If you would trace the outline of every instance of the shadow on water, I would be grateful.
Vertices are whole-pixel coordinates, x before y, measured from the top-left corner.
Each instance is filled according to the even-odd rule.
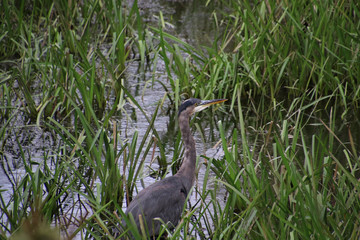
[[[285,96],[280,95],[277,99],[281,104],[281,110],[273,111],[274,116],[269,117],[268,112],[260,113],[249,105],[243,107],[243,111],[249,144],[253,147],[254,154],[254,158],[258,157],[257,153],[264,147],[273,155],[273,145],[275,138],[280,139],[285,127],[289,137],[286,139],[291,145],[294,139],[294,133],[300,128],[300,136],[297,136],[295,153],[298,166],[301,168],[305,165],[305,158],[304,145],[307,152],[311,154],[311,161],[315,164],[314,168],[322,169],[323,158],[328,157],[337,159],[343,166],[349,167],[349,171],[353,172],[357,178],[360,178],[360,167],[351,170],[349,166],[359,166],[356,162],[350,163],[348,159],[354,159],[355,160],[360,158],[360,113],[359,109],[346,109],[342,106],[338,106],[335,100],[329,100],[321,101],[316,104],[304,101],[303,106],[296,111],[292,112],[287,112],[293,102]],[[260,102],[256,99],[252,101],[255,106]],[[240,127],[236,124],[235,127],[240,133]],[[243,151],[240,145],[238,151]],[[242,99],[244,105],[246,100]],[[351,154],[350,158],[346,156]],[[241,142],[240,136],[238,141]]]
[[[339,162],[345,166],[349,166],[345,154],[349,153],[353,155],[353,159],[359,159],[360,155],[360,110],[355,109],[344,116],[342,116],[343,110],[340,106],[338,109],[332,108],[330,109],[322,108],[309,120],[308,124],[304,127],[303,131],[306,141],[307,142],[311,143],[314,138],[322,141],[322,143],[329,153],[333,155]],[[356,178],[360,178],[360,170],[358,169],[355,173]],[[351,163],[351,165],[355,165],[355,163]]]

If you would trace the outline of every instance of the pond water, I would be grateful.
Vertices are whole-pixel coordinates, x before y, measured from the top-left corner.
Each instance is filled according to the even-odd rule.
[[[45,153],[61,144],[59,138],[27,121],[22,115],[18,114],[12,123],[19,127],[16,131],[12,131],[12,136],[8,136],[4,148],[4,160],[8,165],[0,170],[0,186],[3,191],[2,196],[6,202],[10,199],[12,191],[11,181],[18,182],[26,173],[22,160],[20,145],[26,158],[34,162],[42,163]],[[173,24],[168,30],[193,45],[206,44],[211,45],[214,32],[210,19],[213,8],[204,6],[204,1],[137,1],[146,23],[157,25],[159,10],[163,13],[165,20]],[[149,117],[155,112],[157,104],[167,94],[162,85],[156,82],[150,84],[153,72],[149,71],[139,74],[137,62],[127,64],[126,80],[125,84]],[[166,111],[160,111],[155,122],[155,128],[158,132],[165,149],[168,159],[172,159],[173,144],[178,130],[174,110],[171,118]],[[136,115],[131,121],[119,119],[115,123],[119,125],[122,139],[130,139],[136,130],[139,135],[138,139],[142,139],[148,127],[148,121],[139,110],[129,105],[125,107],[130,115]],[[218,158],[222,156],[221,148],[214,148],[219,138],[217,133],[205,123],[201,123],[205,130],[206,143],[198,133],[194,133],[198,155],[204,155]],[[157,161],[151,162],[152,156],[148,153],[144,170],[140,177],[142,181],[137,182],[138,191],[158,180],[150,176],[150,169],[159,169]],[[157,80],[168,85],[164,62],[158,61],[155,72]],[[196,185],[200,192],[206,167],[202,164],[204,159],[199,158],[199,171]],[[195,204],[200,197],[194,192],[190,199],[191,205]],[[220,199],[222,195],[226,192],[222,188],[219,193]],[[169,108],[169,102],[165,101],[164,108]],[[123,210],[127,209],[125,203],[123,203]],[[72,227],[76,230],[75,226],[69,226],[70,233]],[[3,169],[7,169],[8,173],[4,174]],[[159,155],[157,148],[154,155]],[[13,178],[10,182],[7,176]],[[210,139],[210,135],[216,137]]]
[[[159,26],[159,12],[161,11],[164,17],[164,20],[170,24],[166,26],[166,31],[184,40],[194,46],[200,47],[201,46],[212,46],[216,36],[221,36],[217,29],[222,29],[221,27],[216,29],[213,15],[215,13],[214,9],[224,11],[226,8],[216,1],[207,1],[201,0],[197,1],[193,0],[188,1],[184,0],[152,0],[154,1],[138,0],[138,6],[142,13],[143,19],[145,23],[155,26]],[[217,15],[217,18],[220,23],[221,20],[221,16]],[[133,0],[128,3],[131,5]]]

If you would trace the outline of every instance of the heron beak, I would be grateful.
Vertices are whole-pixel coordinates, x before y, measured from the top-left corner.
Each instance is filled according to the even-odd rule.
[[[216,99],[212,100],[202,100],[199,104],[199,105],[195,107],[194,112],[199,112],[207,108],[212,105],[220,103],[227,101],[227,99]]]

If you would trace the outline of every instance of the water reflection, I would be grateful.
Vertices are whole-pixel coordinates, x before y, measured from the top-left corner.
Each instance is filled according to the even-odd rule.
[[[219,1],[191,0],[155,0],[149,1],[143,0],[139,0],[138,5],[145,22],[154,26],[159,26],[159,18],[160,10],[163,15],[165,21],[171,24],[171,26],[166,25],[166,31],[190,43],[195,46],[212,46],[218,37],[222,35],[223,27],[217,28],[213,16],[215,9],[225,11],[225,7]],[[217,20],[219,24],[221,21],[222,17],[217,12]]]

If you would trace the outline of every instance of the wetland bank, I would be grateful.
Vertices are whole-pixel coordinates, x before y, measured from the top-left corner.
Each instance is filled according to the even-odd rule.
[[[53,237],[61,234],[61,238],[113,238],[129,201],[145,186],[177,170],[183,153],[176,118],[177,109],[182,100],[191,97],[204,99],[227,98],[229,103],[214,111],[199,114],[192,121],[199,157],[198,181],[180,223],[174,231],[163,230],[172,239],[289,239],[358,239],[360,234],[359,163],[360,128],[359,124],[360,76],[359,48],[360,6],[353,1],[291,3],[287,1],[133,1],[18,1],[4,0],[0,5],[5,11],[1,12],[0,44],[0,103],[1,125],[0,136],[1,156],[0,197],[1,237],[19,239],[26,235],[35,238],[42,234]]]

